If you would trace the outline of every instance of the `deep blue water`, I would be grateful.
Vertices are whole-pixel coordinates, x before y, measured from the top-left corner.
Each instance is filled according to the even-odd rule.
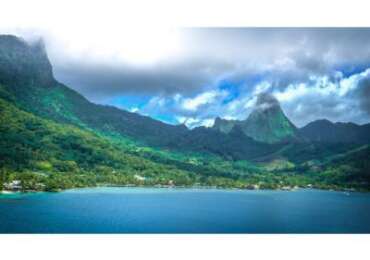
[[[300,190],[292,192],[280,191],[249,191],[227,190],[187,189],[112,188],[94,188],[88,189],[71,190],[58,193],[46,193],[19,195],[0,195],[0,233],[370,233],[370,193],[350,193],[314,190]]]

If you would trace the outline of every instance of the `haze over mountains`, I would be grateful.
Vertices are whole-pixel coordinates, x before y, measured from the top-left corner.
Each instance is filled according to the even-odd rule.
[[[181,170],[188,170],[192,167],[187,156],[182,163],[163,157],[160,152],[149,155],[140,152],[143,146],[171,153],[217,156],[228,162],[243,160],[268,163],[276,160],[285,161],[284,165],[296,164],[301,166],[323,158],[335,158],[340,154],[359,152],[367,154],[367,145],[370,141],[370,124],[358,125],[351,123],[332,123],[326,120],[318,120],[298,129],[285,115],[277,99],[267,93],[260,94],[252,113],[244,120],[239,121],[216,118],[214,126],[209,128],[203,127],[189,129],[182,125],[169,125],[151,118],[109,106],[99,105],[92,103],[78,93],[54,79],[51,66],[42,42],[31,45],[12,35],[1,35],[0,40],[0,98],[2,102],[2,126],[7,126],[6,115],[15,118],[22,115],[17,122],[23,122],[25,113],[29,113],[39,125],[57,124],[46,128],[43,139],[60,127],[74,127],[84,135],[96,138],[104,143],[100,148],[85,148],[80,142],[83,138],[75,135],[68,144],[56,142],[49,147],[55,147],[55,164],[73,161],[82,169],[89,167],[94,170],[99,159],[114,169],[111,162],[119,159],[106,159],[121,152],[116,143],[128,142],[136,148],[131,151],[133,158],[145,158],[155,165],[159,163],[166,166],[175,164]],[[28,151],[24,163],[29,170],[49,158],[36,159],[29,155],[43,148],[43,144],[34,136],[36,144],[28,144],[28,138],[17,131],[23,127],[17,126],[19,128],[2,128],[2,164],[9,168],[21,170],[14,165],[24,148]],[[91,154],[100,153],[92,164],[83,163],[84,152]],[[12,139],[15,145],[20,148],[10,155],[6,148],[12,145]],[[24,122],[23,128],[39,129],[29,122]],[[103,148],[107,142],[112,148]],[[204,166],[208,164],[207,160],[203,159]],[[74,159],[78,154],[80,161]],[[360,175],[359,179],[364,181],[364,177]],[[207,174],[213,171],[207,168]],[[23,140],[21,145],[16,140]],[[122,165],[117,161],[114,165]],[[6,141],[3,136],[9,136]],[[217,168],[212,168],[215,173]]]

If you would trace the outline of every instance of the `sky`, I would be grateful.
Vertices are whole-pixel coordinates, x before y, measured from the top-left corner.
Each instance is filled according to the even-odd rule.
[[[334,122],[354,122],[360,124],[370,123],[370,29],[364,28],[208,28],[164,28],[101,27],[51,28],[15,26],[0,26],[0,33],[10,33],[24,38],[29,41],[33,41],[41,37],[44,41],[57,80],[76,90],[95,103],[111,105],[137,113],[143,114],[171,124],[185,123],[190,128],[198,126],[212,126],[215,117],[243,120],[247,118],[256,102],[257,95],[261,93],[270,93],[277,98],[286,114],[296,126],[301,127],[314,120],[326,118]]]

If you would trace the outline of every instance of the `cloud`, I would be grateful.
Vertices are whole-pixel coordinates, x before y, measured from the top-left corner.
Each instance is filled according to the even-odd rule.
[[[53,31],[45,27],[34,30],[4,28],[0,27],[0,32],[15,33],[28,39],[43,37],[57,79],[80,92],[92,101],[99,103],[119,105],[116,100],[126,96],[126,103],[122,107],[172,123],[178,123],[182,121],[191,126],[209,125],[216,116],[232,119],[245,119],[257,101],[257,95],[266,91],[275,95],[288,117],[299,126],[319,118],[327,118],[333,121],[349,121],[364,123],[369,121],[369,85],[370,49],[370,28],[196,28],[174,29],[132,28],[126,27],[119,31],[98,26],[82,32],[81,28],[58,28]]]
[[[263,111],[268,109],[272,107],[277,107],[279,106],[279,102],[278,101],[272,94],[267,92],[262,92],[264,93],[260,93],[257,97],[256,105],[256,109],[259,109]]]
[[[179,123],[184,124],[188,127],[191,128],[202,126],[205,127],[209,127],[213,126],[214,122],[214,119],[210,118],[211,119],[201,119],[190,117],[184,117],[178,116],[180,117],[176,117],[176,119]]]
[[[158,64],[155,66],[149,66],[139,67],[126,64],[85,64],[75,63],[63,65],[62,67],[54,66],[55,75],[61,81],[74,88],[94,101],[103,103],[107,100],[118,95],[172,95],[178,93],[189,95],[194,94],[208,86],[213,85],[218,78],[227,68],[228,64],[204,64],[204,61],[198,61],[194,60],[186,63],[181,62],[164,64]]]
[[[370,99],[370,94],[367,90],[367,85],[370,74],[370,68],[363,71],[344,78],[340,72],[336,77],[332,78],[328,76],[311,77],[309,81],[295,84],[291,84],[283,90],[274,91],[273,93],[281,103],[286,113],[299,127],[311,121],[321,118],[325,118],[333,121],[365,123],[370,120],[370,115],[366,108],[366,101]]]
[[[218,98],[223,98],[228,95],[226,91],[208,91],[210,92],[205,92],[200,94],[193,98],[187,98],[182,101],[181,107],[186,110],[194,111],[199,110],[199,108],[205,105],[214,103],[217,97]]]
[[[179,93],[183,95],[192,95],[203,90],[209,85],[214,85],[215,81],[224,79],[245,80],[256,75],[262,75],[276,87],[283,88],[291,83],[307,80],[311,75],[320,75],[329,74],[341,67],[349,69],[354,65],[369,64],[370,58],[370,35],[370,29],[365,28],[203,28],[173,29],[169,30],[158,28],[122,28],[120,33],[98,27],[94,30],[86,30],[82,33],[78,27],[65,29],[59,28],[55,32],[45,28],[35,30],[0,28],[0,32],[15,33],[28,39],[33,39],[39,36],[43,36],[57,78],[97,102],[104,102],[114,96],[134,93],[155,95]]]
[[[216,90],[203,92],[191,98],[186,98],[178,94],[170,97],[164,96],[152,98],[148,105],[141,111],[150,111],[149,113],[153,115],[166,114],[174,116],[177,123],[184,123],[190,128],[198,126],[211,126],[215,118],[219,116],[220,118],[243,120],[247,118],[250,113],[255,107],[264,109],[268,107],[280,104],[284,111],[294,124],[301,127],[308,123],[317,119],[326,118],[332,121],[367,123],[370,119],[370,68],[358,73],[345,77],[342,73],[337,72],[335,76],[311,76],[308,82],[291,83],[284,89],[274,88],[272,84],[265,81],[242,87],[250,90],[243,92],[238,96],[230,99],[232,93],[219,88]]]
[[[359,101],[359,104],[362,110],[366,112],[369,117],[370,115],[370,73],[367,73],[366,77],[364,77],[358,81],[358,87],[355,91],[355,97],[357,97]]]

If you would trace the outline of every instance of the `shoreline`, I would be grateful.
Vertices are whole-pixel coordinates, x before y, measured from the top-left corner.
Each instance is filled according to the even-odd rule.
[[[24,194],[28,194],[45,193],[49,193],[49,191],[35,191],[31,190],[23,191],[16,191],[6,190],[2,190],[4,191],[0,191],[0,196],[3,195],[13,195]]]
[[[71,190],[85,189],[102,188],[132,188],[155,189],[184,189],[207,190],[213,190],[236,191],[277,191],[292,192],[300,190],[315,190],[335,192],[342,192],[347,194],[354,193],[369,193],[369,191],[363,191],[352,189],[326,189],[314,187],[295,187],[287,189],[288,188],[267,189],[263,189],[259,188],[255,189],[239,188],[229,188],[213,186],[180,186],[158,185],[151,186],[133,185],[123,185],[107,184],[102,185],[81,187],[77,187],[52,191],[38,191],[34,190],[20,191],[16,191],[6,190],[0,191],[0,195],[15,195],[19,194],[20,195],[29,194],[52,193],[56,193]]]
[[[5,194],[3,195],[10,194],[15,194],[16,192],[15,191],[3,190],[4,191],[0,191],[0,194]]]
[[[353,188],[324,188],[316,187],[313,185],[303,187],[295,186],[284,186],[277,188],[267,188],[269,189],[261,188],[242,188],[230,187],[210,186],[194,185],[190,186],[162,185],[147,186],[143,185],[125,184],[127,185],[107,184],[103,184],[95,186],[87,187],[85,188],[102,187],[118,187],[127,188],[131,187],[142,188],[177,188],[182,189],[180,188],[197,189],[208,189],[231,190],[237,190],[248,191],[265,190],[288,191],[295,191],[299,189],[311,189],[327,191],[348,192],[357,192],[366,193],[370,192],[370,190],[360,190]]]

